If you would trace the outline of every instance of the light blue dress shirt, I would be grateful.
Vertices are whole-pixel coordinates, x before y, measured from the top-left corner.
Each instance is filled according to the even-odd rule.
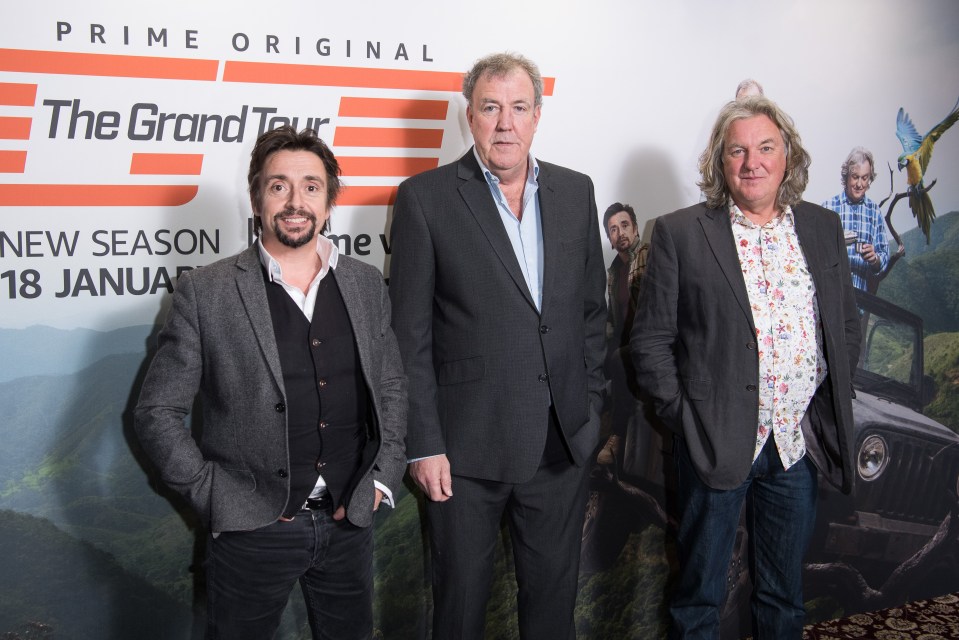
[[[543,241],[540,205],[537,197],[539,168],[534,157],[529,156],[529,169],[523,195],[523,209],[521,218],[511,211],[507,201],[499,185],[500,181],[483,163],[474,146],[473,153],[483,172],[527,285],[530,294],[538,311],[541,311],[543,272]]]

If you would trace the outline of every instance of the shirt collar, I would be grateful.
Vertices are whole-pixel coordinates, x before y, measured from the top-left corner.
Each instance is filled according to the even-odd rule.
[[[330,239],[319,233],[316,238],[316,252],[320,259],[322,265],[319,273],[320,279],[331,269],[335,270],[338,262],[338,248]],[[260,261],[266,271],[271,282],[282,281],[282,269],[280,264],[263,246],[262,239],[258,238],[257,243]]]
[[[748,227],[758,227],[760,226],[748,219],[745,215],[734,202],[729,201],[729,215],[732,223]],[[794,215],[791,206],[787,205],[781,214],[772,219],[769,224],[777,224],[781,221],[788,222],[791,226],[794,222]]]
[[[847,206],[851,207],[865,205],[868,197],[864,194],[863,198],[859,202],[854,202],[849,199],[845,189],[844,188],[840,195],[841,203]]]
[[[486,180],[489,185],[498,185],[500,181],[487,167],[481,159],[474,144],[472,150],[475,158],[481,169]],[[535,158],[529,153],[528,160],[528,167],[527,184],[536,184],[538,181],[539,166]]]

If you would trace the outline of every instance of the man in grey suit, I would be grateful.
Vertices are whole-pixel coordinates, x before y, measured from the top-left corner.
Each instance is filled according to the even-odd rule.
[[[598,444],[598,418],[603,384],[605,280],[593,186],[588,176],[532,158],[529,151],[541,112],[543,81],[535,65],[521,55],[497,54],[479,60],[464,78],[467,118],[475,146],[458,161],[408,179],[399,188],[392,226],[390,295],[394,306],[394,327],[410,381],[410,416],[407,446],[411,477],[426,495],[430,534],[434,610],[433,638],[483,638],[494,553],[504,512],[510,527],[518,586],[520,637],[564,639],[575,637],[573,618],[586,491],[586,463]]]
[[[753,637],[763,639],[801,638],[803,620],[802,561],[812,533],[815,516],[818,469],[827,480],[849,493],[855,472],[850,380],[858,359],[859,324],[841,226],[835,214],[801,199],[807,180],[809,159],[791,119],[769,100],[757,95],[726,104],[720,113],[699,163],[706,202],[657,219],[631,341],[639,385],[676,437],[681,517],[678,533],[680,572],[670,606],[673,637],[717,638],[727,572],[742,507],[748,491],[753,496],[747,519],[751,556]]]
[[[325,229],[340,188],[339,167],[330,149],[311,131],[284,127],[261,135],[253,149],[248,180],[258,242],[239,254],[181,276],[136,408],[136,431],[165,483],[182,494],[210,532],[206,561],[208,637],[231,640],[272,638],[294,584],[301,583],[314,639],[370,638],[372,634],[372,518],[381,501],[389,503],[405,469],[406,382],[390,320],[390,305],[381,274],[374,268],[338,254],[336,246],[316,229]],[[203,403],[202,438],[196,443],[184,423],[198,392]]]

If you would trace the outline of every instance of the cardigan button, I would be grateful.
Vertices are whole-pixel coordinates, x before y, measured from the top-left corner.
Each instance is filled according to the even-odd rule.
[[[282,469],[277,470],[277,475],[281,478],[286,478],[288,474],[286,470],[281,468]]]
[[[284,403],[280,402],[275,405],[275,408],[276,412],[281,413],[285,412],[286,407]]]

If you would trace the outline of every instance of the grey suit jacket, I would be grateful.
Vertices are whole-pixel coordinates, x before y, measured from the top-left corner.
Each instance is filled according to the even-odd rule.
[[[577,463],[581,463],[596,445],[603,378],[605,312],[605,277],[592,182],[587,176],[541,161],[538,194],[541,208],[544,254],[542,312],[537,312],[486,181],[471,149],[459,161],[407,179],[399,188],[391,231],[390,293],[394,310],[394,327],[410,382],[410,412],[407,453],[410,459],[446,453],[454,474],[505,482],[525,482],[535,473],[544,450],[549,403],[554,404],[561,429]]]
[[[252,530],[274,522],[281,515],[289,496],[289,461],[283,378],[256,244],[241,253],[180,276],[169,315],[158,340],[158,349],[145,379],[135,414],[135,427],[143,447],[168,485],[182,493],[212,531]],[[347,516],[357,526],[369,526],[372,521],[375,479],[394,491],[406,467],[403,446],[407,414],[406,382],[390,322],[390,304],[380,272],[373,267],[341,255],[335,273],[354,332],[363,376],[370,394],[379,450],[350,500]],[[203,401],[203,439],[197,444],[184,424],[198,391]]]
[[[732,489],[745,481],[752,464],[758,420],[758,389],[759,367],[755,328],[727,210],[709,209],[701,204],[663,216],[655,222],[648,263],[630,342],[640,388],[651,399],[664,422],[684,439],[694,466],[704,482],[717,489]],[[815,286],[829,374],[810,403],[804,427],[809,454],[826,478],[846,492],[851,490],[854,476],[853,449],[855,445],[851,404],[851,374],[858,360],[860,328],[841,225],[836,214],[804,201],[794,210],[796,231]]]

